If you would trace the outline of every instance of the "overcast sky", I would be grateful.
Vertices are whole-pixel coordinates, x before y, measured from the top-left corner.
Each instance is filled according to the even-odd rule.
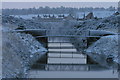
[[[0,1],[7,2],[116,2],[120,1],[120,0],[2,0]]]
[[[67,7],[73,7],[77,8],[84,7],[102,7],[107,8],[111,6],[116,7],[117,7],[117,2],[4,2],[2,3],[2,7],[3,9],[7,8],[11,8],[9,9],[14,8],[21,8],[19,9],[24,8],[30,8],[37,7],[35,8],[48,6],[51,7],[58,7],[62,6]]]

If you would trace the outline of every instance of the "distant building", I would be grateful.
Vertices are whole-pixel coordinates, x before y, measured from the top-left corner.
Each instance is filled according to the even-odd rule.
[[[68,16],[63,19],[70,20],[74,20],[75,19],[70,13]]]
[[[94,19],[94,16],[92,12],[91,12],[84,18],[87,19]]]
[[[115,15],[119,15],[120,13],[118,11],[113,14]]]

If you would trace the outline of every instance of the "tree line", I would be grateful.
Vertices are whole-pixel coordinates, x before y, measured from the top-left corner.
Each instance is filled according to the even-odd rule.
[[[19,15],[34,14],[73,14],[77,12],[81,12],[90,11],[88,12],[97,11],[101,11],[105,10],[112,11],[116,10],[115,7],[110,6],[109,8],[105,8],[101,7],[101,8],[96,7],[96,8],[91,7],[79,8],[66,7],[60,6],[62,7],[51,8],[47,6],[46,7],[42,7],[36,8],[35,7],[26,9],[2,9],[2,14],[7,15]]]

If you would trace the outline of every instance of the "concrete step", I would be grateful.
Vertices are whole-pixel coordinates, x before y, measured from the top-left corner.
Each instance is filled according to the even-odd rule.
[[[76,58],[86,58],[86,56],[82,54],[76,54],[68,53],[70,54],[58,53],[48,53],[48,57],[60,57],[58,58],[63,57]]]
[[[58,51],[63,52],[61,51],[66,52],[77,52],[77,50],[75,49],[48,49],[48,51]]]
[[[74,45],[70,43],[48,43],[48,47],[74,47]]]
[[[86,64],[87,63],[86,58],[48,58],[48,62],[46,63],[51,64]]]
[[[47,47],[50,49],[75,49],[75,47],[68,47],[70,46],[66,47],[68,46],[62,47],[56,46],[58,47]]]

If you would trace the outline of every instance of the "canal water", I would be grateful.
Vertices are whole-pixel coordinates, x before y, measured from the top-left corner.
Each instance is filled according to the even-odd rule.
[[[97,71],[46,71],[34,70],[30,70],[28,76],[28,78],[118,78],[118,75],[116,71],[114,74],[112,70]]]

